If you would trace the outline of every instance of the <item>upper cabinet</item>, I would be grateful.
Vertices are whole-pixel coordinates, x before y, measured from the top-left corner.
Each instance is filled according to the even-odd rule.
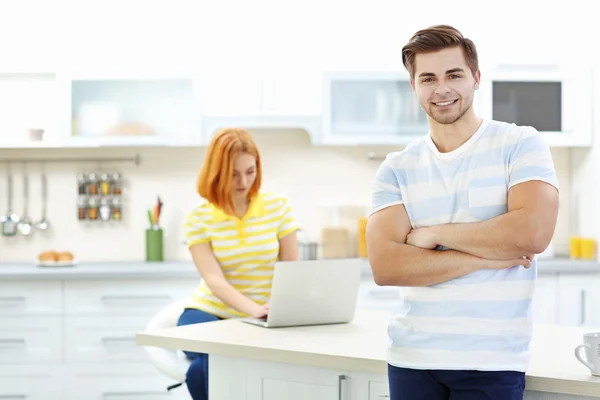
[[[344,145],[368,145],[405,144],[427,133],[429,129],[426,115],[418,104],[410,85],[408,74],[400,73],[337,73],[326,75],[324,87],[321,144]]]
[[[542,133],[552,147],[573,147],[590,146],[592,142],[592,121],[593,117],[592,98],[592,69],[580,67],[576,70],[551,64],[545,65],[504,65],[498,66],[482,77],[480,92],[481,116],[522,125],[532,126]]]
[[[228,73],[222,71],[218,73],[201,73],[198,78],[199,95],[205,143],[220,128],[227,126],[237,126],[249,129],[256,128],[295,128],[304,129],[312,138],[316,138],[320,120],[322,91],[322,76],[318,73],[275,71],[271,73]]]
[[[69,82],[70,108],[69,113],[70,125],[68,142],[91,146],[97,145],[116,146],[139,145],[186,145],[201,144],[200,118],[195,81],[191,78],[161,77],[141,77],[137,78],[73,79]]]
[[[1,73],[0,78],[0,147],[18,147],[25,143],[36,142],[43,138],[47,141],[56,141],[61,134],[58,99],[60,98],[61,86],[54,73]]]

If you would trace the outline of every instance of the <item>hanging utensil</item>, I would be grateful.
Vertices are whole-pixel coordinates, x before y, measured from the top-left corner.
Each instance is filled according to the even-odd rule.
[[[24,211],[17,227],[20,233],[24,236],[29,236],[32,232],[33,226],[33,222],[31,218],[28,214],[29,190],[29,182],[28,175],[26,171],[24,171],[23,182]]]
[[[12,211],[12,193],[13,187],[12,174],[10,166],[10,162],[8,165],[7,178],[8,207],[8,209],[5,216],[0,217],[0,222],[2,225],[2,234],[5,236],[14,236],[17,232],[17,225],[19,221],[19,216]]]
[[[49,226],[49,223],[46,216],[47,208],[47,182],[45,169],[45,165],[42,166],[41,186],[42,208],[42,216],[40,221],[35,224],[35,228],[41,231],[47,230]]]

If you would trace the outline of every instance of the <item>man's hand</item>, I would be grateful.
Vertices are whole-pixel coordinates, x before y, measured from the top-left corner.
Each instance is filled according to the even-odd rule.
[[[431,227],[422,227],[413,229],[408,233],[406,240],[406,244],[407,244],[421,248],[431,250],[435,249],[438,245],[437,240],[434,234],[434,229]]]
[[[509,268],[516,266],[522,266],[527,269],[530,268],[533,259],[535,255],[534,254],[530,254],[523,257],[516,258],[511,260],[484,260],[484,268],[489,269],[497,270],[501,270]]]

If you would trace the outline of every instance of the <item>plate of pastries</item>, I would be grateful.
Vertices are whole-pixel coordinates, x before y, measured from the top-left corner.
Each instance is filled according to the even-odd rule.
[[[37,265],[46,267],[47,266],[73,266],[77,264],[72,253],[68,251],[61,251],[47,250],[49,251],[44,251],[39,254],[37,260]]]

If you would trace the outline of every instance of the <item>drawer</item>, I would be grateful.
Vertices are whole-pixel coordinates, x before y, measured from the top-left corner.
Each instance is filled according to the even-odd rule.
[[[376,381],[369,381],[369,400],[385,400],[390,399],[389,389],[389,385],[390,384]]]
[[[63,313],[62,302],[62,283],[59,281],[38,281],[16,282],[0,282],[0,317],[7,315],[11,316],[16,315],[20,316],[27,315],[60,315]]]
[[[63,390],[61,365],[47,366],[33,366],[0,366],[0,399],[7,400],[63,400]]]
[[[116,316],[109,317],[99,316],[97,317],[66,317],[65,322],[65,358],[67,363],[72,362],[91,363],[121,361],[148,361],[148,357],[141,346],[135,344],[135,334],[144,330],[150,319],[142,317]]]
[[[172,385],[175,381],[159,373],[150,363],[117,363],[105,366],[97,365],[70,367],[65,378],[65,400],[187,400],[191,399],[185,385],[179,387],[171,391],[166,390],[167,386]]]
[[[65,281],[65,309],[67,315],[124,315],[151,317],[163,307],[179,299],[191,297],[199,282],[194,280],[133,280],[77,281]]]
[[[57,362],[62,361],[62,319],[58,317],[0,317],[0,365],[5,364],[19,364]]]

